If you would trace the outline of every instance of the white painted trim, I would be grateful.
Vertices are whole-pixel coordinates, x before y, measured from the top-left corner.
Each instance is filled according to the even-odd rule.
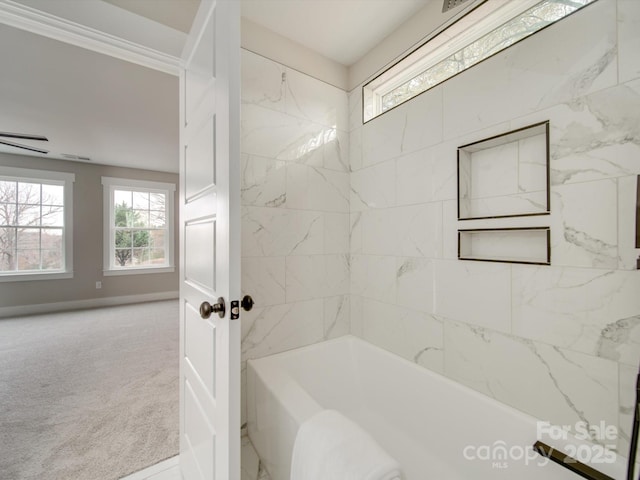
[[[179,72],[179,58],[100,31],[24,5],[18,3],[11,0],[0,0],[0,22],[10,26],[110,56],[156,70],[177,76]]]
[[[75,182],[75,174],[71,173],[23,168],[16,167],[0,166],[0,176],[22,180],[26,179],[51,180],[66,182]]]
[[[142,180],[127,179],[123,178],[109,177],[102,177],[102,185],[127,188],[136,188],[147,191],[151,191],[156,190],[161,192],[168,191],[175,192],[177,186],[173,183],[157,182]]]
[[[102,177],[103,193],[103,276],[110,276],[144,274],[175,272],[175,216],[174,193],[176,189],[176,185],[172,183],[127,179],[112,177]],[[115,248],[114,244],[115,238],[113,231],[114,219],[114,191],[117,187],[130,190],[156,192],[166,194],[166,200],[165,208],[166,216],[167,248],[167,264],[156,267],[132,268],[123,269],[115,267],[112,253]]]
[[[348,92],[375,77],[386,70],[402,58],[453,23],[467,12],[472,10],[486,0],[475,0],[465,3],[461,6],[442,13],[442,1],[427,2],[425,6],[390,34],[349,68]]]
[[[46,271],[22,272],[17,274],[5,273],[0,274],[0,283],[9,282],[36,281],[42,281],[66,279],[73,278],[73,271],[63,271],[58,270],[51,272]]]
[[[114,306],[173,299],[179,298],[179,291],[169,291],[156,293],[110,297],[41,304],[26,305],[6,307],[0,307],[0,318],[64,311]]]
[[[144,469],[129,475],[120,479],[121,480],[146,480],[150,477],[157,474],[161,473],[165,471],[179,466],[179,456],[177,455],[175,456]]]
[[[151,274],[170,273],[175,272],[175,267],[171,266],[163,266],[161,267],[151,267],[137,268],[133,267],[125,268],[114,268],[111,270],[103,270],[103,276],[119,276],[128,275]]]
[[[0,177],[18,181],[31,181],[43,183],[54,183],[64,186],[64,221],[62,243],[63,241],[63,261],[64,269],[53,271],[37,271],[33,272],[25,271],[19,271],[15,273],[6,273],[0,274],[0,282],[34,281],[43,280],[52,280],[73,278],[73,218],[73,190],[75,179],[75,174],[66,172],[60,172],[25,168],[0,166]]]

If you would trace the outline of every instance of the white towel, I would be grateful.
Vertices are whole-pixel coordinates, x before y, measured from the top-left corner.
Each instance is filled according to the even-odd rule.
[[[305,421],[299,428],[294,445],[290,480],[401,480],[400,465],[381,448],[370,435],[353,422],[335,410],[323,410]]]

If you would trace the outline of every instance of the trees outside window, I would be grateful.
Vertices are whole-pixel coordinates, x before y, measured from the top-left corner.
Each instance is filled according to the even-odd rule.
[[[26,274],[66,272],[70,264],[70,215],[71,205],[64,205],[71,196],[65,190],[70,189],[74,175],[6,167],[0,167],[0,280]]]
[[[118,229],[115,233],[115,253],[116,261],[119,266],[124,267],[132,263],[134,252],[138,256],[137,263],[140,263],[140,252],[149,247],[149,243],[150,235],[148,230],[122,230]],[[140,221],[140,214],[130,209],[125,201],[115,206],[115,220],[116,226],[126,227],[128,224],[138,228],[145,227],[144,223]]]
[[[173,211],[173,193],[175,185],[103,177],[105,189],[105,231],[107,236],[105,240],[105,274],[144,273],[161,269],[173,269],[172,221]]]

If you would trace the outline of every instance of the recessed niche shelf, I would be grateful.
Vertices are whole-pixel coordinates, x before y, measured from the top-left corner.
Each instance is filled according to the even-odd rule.
[[[517,228],[503,228],[458,230],[458,259],[465,260],[545,265],[550,265],[550,227],[519,227]]]
[[[549,172],[549,122],[546,121],[458,147],[458,219],[462,220],[537,215],[544,215],[550,213]]]

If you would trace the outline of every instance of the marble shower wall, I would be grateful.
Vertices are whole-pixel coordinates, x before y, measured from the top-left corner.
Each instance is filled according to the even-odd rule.
[[[640,5],[637,0],[600,0],[590,6],[362,126],[360,88],[349,94],[351,180],[350,185],[351,333],[541,419],[572,426],[579,421],[620,425],[619,451],[625,454],[632,413],[633,387],[640,357],[640,271],[634,269],[639,251],[634,249],[635,181],[640,169]],[[551,266],[488,263],[457,260],[457,228],[469,228],[467,221],[457,222],[456,189],[456,147],[545,120],[550,120],[551,164],[551,214],[536,221],[551,226]]]
[[[242,317],[242,349],[243,371],[247,359],[257,358],[349,333],[349,166],[348,101],[346,92],[253,53],[242,50],[241,162],[242,169],[242,291],[253,296],[256,306]]]

